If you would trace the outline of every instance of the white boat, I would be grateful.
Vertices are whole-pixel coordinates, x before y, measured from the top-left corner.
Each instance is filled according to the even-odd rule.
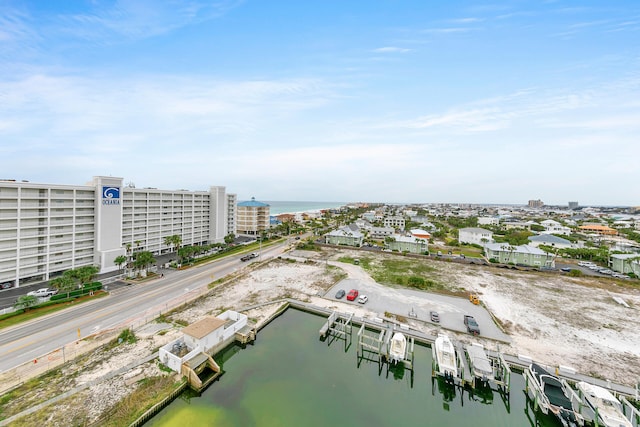
[[[633,427],[631,422],[624,415],[622,405],[618,399],[610,392],[606,389],[601,387],[584,382],[578,382],[576,385],[582,396],[597,415],[599,425],[606,427]]]
[[[472,372],[475,377],[486,383],[488,380],[493,379],[493,366],[490,360],[487,356],[483,346],[477,343],[473,343],[473,344],[466,346],[466,350]]]
[[[458,376],[458,368],[456,352],[454,347],[451,341],[447,335],[439,334],[434,343],[434,350],[438,372],[446,378],[452,379]]]
[[[396,363],[405,359],[407,343],[407,340],[403,333],[395,332],[391,339],[390,347],[389,352],[390,358],[392,362]]]

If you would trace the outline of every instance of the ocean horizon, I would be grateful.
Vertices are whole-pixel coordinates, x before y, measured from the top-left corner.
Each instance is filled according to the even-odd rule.
[[[307,212],[339,208],[348,205],[350,202],[333,202],[311,201],[265,201],[262,201],[270,205],[270,215],[277,215],[285,213]]]

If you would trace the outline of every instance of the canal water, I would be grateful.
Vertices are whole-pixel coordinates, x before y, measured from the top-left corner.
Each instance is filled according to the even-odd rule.
[[[290,308],[260,332],[255,343],[244,348],[233,345],[215,357],[225,373],[198,397],[186,392],[161,411],[146,425],[169,427],[189,427],[212,426],[222,427],[275,426],[283,427],[304,426],[345,426],[362,427],[391,426],[556,427],[560,425],[554,418],[535,414],[525,398],[523,376],[511,375],[511,392],[507,399],[495,390],[472,394],[431,379],[431,349],[426,346],[416,346],[414,373],[406,369],[387,369],[387,365],[364,359],[359,361],[356,352],[357,330],[354,326],[352,343],[339,339],[321,341],[317,334],[326,319]]]

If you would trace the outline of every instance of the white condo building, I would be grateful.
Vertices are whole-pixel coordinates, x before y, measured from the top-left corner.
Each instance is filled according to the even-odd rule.
[[[164,244],[166,236],[180,235],[183,245],[197,245],[222,242],[229,233],[236,233],[235,222],[237,198],[235,194],[226,194],[225,187],[211,186],[210,191],[162,190],[151,188],[140,189],[123,187],[123,178],[97,176],[85,186],[59,185],[9,181],[0,181],[0,283],[11,282],[17,287],[21,281],[43,281],[64,271],[87,265],[97,265],[102,273],[117,270],[114,259],[124,254],[128,245],[137,250],[149,251],[157,255],[172,251],[171,247]]]

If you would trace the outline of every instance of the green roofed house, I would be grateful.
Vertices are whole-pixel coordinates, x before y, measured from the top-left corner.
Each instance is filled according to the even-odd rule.
[[[364,239],[364,235],[359,231],[348,226],[344,226],[325,235],[325,241],[327,244],[342,245],[352,246],[357,247],[361,247],[363,243]]]
[[[394,235],[385,239],[385,246],[389,249],[395,251],[420,254],[428,252],[428,239],[411,236]]]
[[[555,256],[535,247],[527,245],[512,246],[507,243],[489,243],[484,246],[486,257],[490,260],[494,260],[499,263],[520,265],[543,268],[555,268]]]
[[[640,254],[612,254],[610,257],[610,263],[611,269],[617,272],[625,274],[634,273],[638,277],[640,277]]]

